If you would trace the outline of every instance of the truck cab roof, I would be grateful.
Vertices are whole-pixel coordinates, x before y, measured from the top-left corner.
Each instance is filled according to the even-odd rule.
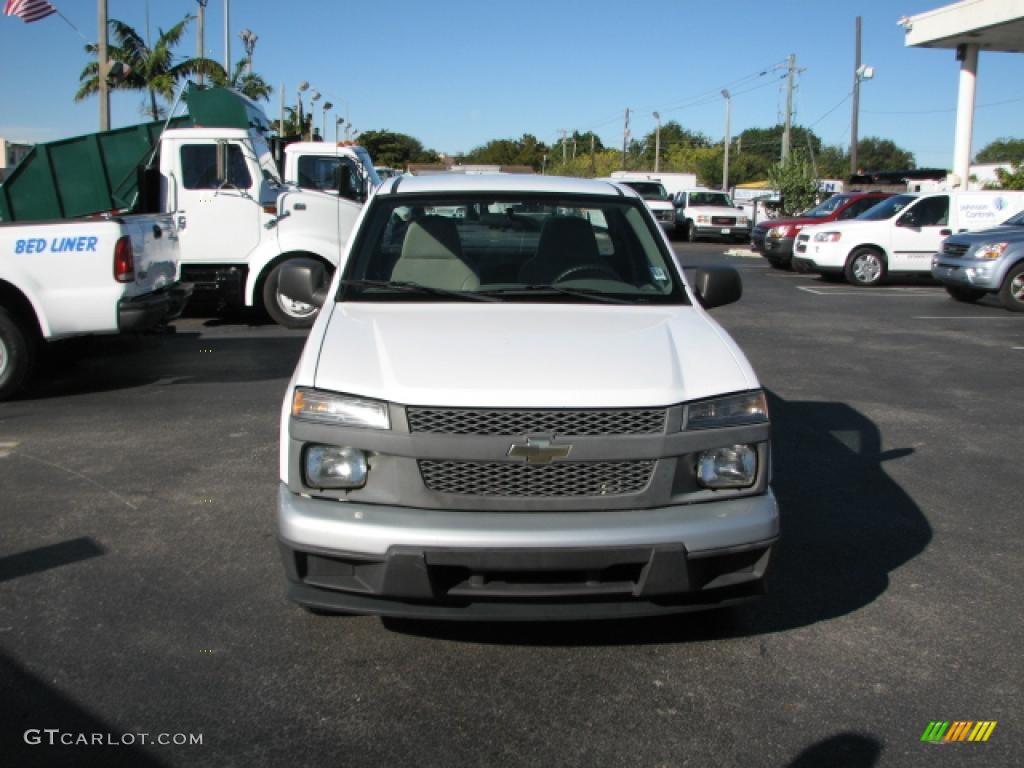
[[[436,174],[421,176],[402,176],[385,183],[379,190],[379,195],[449,192],[454,193],[479,192],[540,193],[605,196],[612,195],[640,197],[633,189],[609,181],[526,174]]]

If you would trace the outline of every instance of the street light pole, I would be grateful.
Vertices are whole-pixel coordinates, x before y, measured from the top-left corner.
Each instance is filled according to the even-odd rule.
[[[728,192],[729,167],[731,136],[731,95],[728,89],[723,89],[721,93],[725,100],[725,123],[724,146],[723,172],[722,191]]]
[[[230,0],[224,0],[224,55],[225,59],[224,68],[230,78],[231,67],[230,54]]]
[[[338,117],[335,122],[335,143],[338,144],[339,142],[339,126],[345,122],[344,118]]]
[[[110,129],[110,102],[107,78],[109,73],[108,59],[107,0],[98,0],[98,43],[97,47],[98,65],[98,90],[100,109],[99,115],[100,131],[106,131]]]
[[[314,126],[315,122],[315,102],[320,99],[321,95],[318,91],[314,90],[311,94],[310,109],[310,131],[309,140],[313,139]]]
[[[297,87],[297,108],[298,106],[297,116],[298,126],[297,124],[299,138],[301,141],[304,137],[305,129],[305,124],[303,110],[302,93],[308,89],[309,85],[308,81],[302,80]]]
[[[209,0],[197,0],[198,5],[197,22],[197,58],[201,60],[205,60],[205,43],[204,39],[205,33],[205,9]],[[204,81],[204,75],[201,71],[198,75],[198,81],[199,85],[203,85]]]
[[[659,112],[653,112],[653,116],[656,121],[656,142],[655,147],[654,170],[655,174],[659,171],[660,153],[660,116]]]
[[[321,134],[321,138],[326,141],[326,133],[327,113],[333,106],[332,102],[327,101],[323,105],[322,127]]]

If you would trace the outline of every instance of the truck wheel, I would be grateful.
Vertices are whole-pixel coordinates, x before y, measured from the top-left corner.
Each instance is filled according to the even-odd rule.
[[[697,234],[695,225],[693,221],[688,220],[685,225],[685,240],[688,242],[696,242],[697,238]]]
[[[949,296],[958,302],[969,303],[974,303],[981,299],[986,293],[986,291],[963,286],[946,286],[945,289]]]
[[[25,381],[34,363],[34,342],[21,324],[6,311],[0,307],[0,401],[5,400],[15,394]]]
[[[269,315],[277,324],[293,329],[308,328],[313,326],[319,307],[294,300],[280,293],[278,289],[279,278],[283,266],[288,262],[283,262],[273,268],[265,279],[262,290],[264,307]]]
[[[1017,312],[1024,312],[1024,261],[1011,269],[1004,280],[999,292],[999,298],[1006,309]]]
[[[845,267],[844,274],[848,282],[854,285],[865,287],[879,285],[886,273],[886,268],[884,256],[873,248],[858,248],[850,256]]]

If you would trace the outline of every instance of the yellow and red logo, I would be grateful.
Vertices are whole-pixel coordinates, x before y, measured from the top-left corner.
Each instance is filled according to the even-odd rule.
[[[931,721],[921,737],[921,742],[983,742],[988,740],[998,721]]]

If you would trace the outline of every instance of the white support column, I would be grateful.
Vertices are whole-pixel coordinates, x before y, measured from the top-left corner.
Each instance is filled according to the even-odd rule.
[[[956,125],[953,172],[960,180],[961,188],[966,189],[968,183],[971,153],[979,46],[975,44],[970,44],[963,47],[960,73]]]

